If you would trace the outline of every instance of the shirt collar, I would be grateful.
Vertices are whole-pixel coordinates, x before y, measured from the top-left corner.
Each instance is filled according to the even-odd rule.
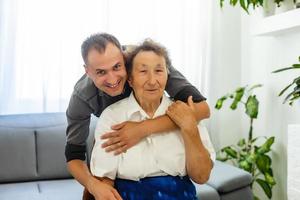
[[[133,92],[132,91],[128,99],[127,106],[127,116],[129,120],[133,114],[138,113],[144,118],[150,118],[147,114],[140,106],[134,96]],[[164,94],[163,94],[161,103],[160,104],[153,117],[154,118],[158,116],[166,114],[165,113],[165,112],[170,104],[171,104],[171,100]]]

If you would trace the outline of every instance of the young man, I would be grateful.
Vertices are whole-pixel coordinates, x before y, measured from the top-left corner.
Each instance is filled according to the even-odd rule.
[[[68,164],[68,169],[75,179],[85,186],[91,194],[93,194],[96,200],[111,199],[120,199],[120,197],[114,188],[105,184],[91,175],[85,161],[86,147],[86,143],[89,133],[90,118],[92,114],[99,116],[106,107],[119,100],[129,96],[131,89],[128,84],[124,58],[120,43],[114,36],[104,33],[92,35],[83,42],[81,49],[83,60],[84,60],[86,73],[76,84],[66,113],[68,121],[66,150],[65,153]],[[103,139],[109,139],[102,145],[108,151],[113,151],[118,154],[137,144],[140,140],[148,135],[170,130],[178,128],[173,121],[165,115],[157,118],[140,122],[124,122],[113,127],[115,132],[104,134]],[[196,88],[189,83],[178,71],[171,66],[166,89],[169,95],[176,100],[180,100],[186,102],[189,96],[193,96],[194,104],[194,114],[199,121],[209,117],[209,109],[205,99]]]

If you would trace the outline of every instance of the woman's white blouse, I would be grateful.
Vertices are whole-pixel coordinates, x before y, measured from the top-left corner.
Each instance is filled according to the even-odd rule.
[[[112,153],[106,153],[101,144],[106,141],[100,139],[102,134],[112,131],[110,126],[126,121],[136,121],[138,122],[149,118],[148,116],[138,104],[132,92],[129,97],[122,100],[111,105],[104,110],[99,119],[95,131],[95,144],[92,153],[90,167],[92,174],[98,177],[107,177],[114,180],[116,177],[131,180],[138,180],[145,177],[169,175],[176,176],[186,176],[185,152],[184,143],[180,131],[163,132],[160,134],[153,134],[145,138],[135,145],[127,150],[128,151],[117,156]],[[210,154],[213,161],[215,160],[215,152],[211,142],[206,128],[199,124],[198,127],[202,142]],[[155,113],[154,118],[161,115],[164,115],[168,107],[172,102],[169,98],[164,95],[160,105]]]

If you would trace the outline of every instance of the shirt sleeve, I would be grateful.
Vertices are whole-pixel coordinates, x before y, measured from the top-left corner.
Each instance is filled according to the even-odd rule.
[[[68,124],[66,132],[67,137],[67,141],[65,149],[65,156],[67,161],[70,161],[74,159],[86,160],[86,141],[88,137],[89,133],[89,129],[90,121],[92,110],[85,101],[80,98],[76,93],[73,93],[70,100],[69,105],[66,112],[67,122]]]
[[[180,100],[186,102],[189,96],[193,96],[193,100],[194,102],[198,102],[205,101],[206,99],[197,89],[197,88],[192,85],[186,79],[183,75],[172,66],[171,65],[169,69],[168,82],[167,80],[166,90],[170,97],[176,100]]]
[[[209,134],[205,126],[204,126],[199,123],[198,126],[199,132],[201,139],[202,142],[205,147],[208,151],[210,155],[211,160],[214,162],[215,162],[216,158],[216,153],[214,149],[213,145],[210,139]]]
[[[113,121],[112,112],[108,107],[106,110],[104,110],[99,119],[97,123],[97,124],[94,135],[95,135],[95,143],[92,151],[90,167],[91,172],[94,176],[101,177],[107,177],[113,180],[115,179],[117,174],[120,155],[115,156],[112,152],[107,153],[104,148],[101,147],[102,143],[106,141],[100,139],[102,134],[112,131],[110,127],[117,122]]]

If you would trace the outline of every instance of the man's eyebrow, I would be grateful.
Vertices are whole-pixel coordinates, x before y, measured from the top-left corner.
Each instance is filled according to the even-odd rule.
[[[99,68],[95,70],[97,72],[102,71],[106,71],[106,70]]]

